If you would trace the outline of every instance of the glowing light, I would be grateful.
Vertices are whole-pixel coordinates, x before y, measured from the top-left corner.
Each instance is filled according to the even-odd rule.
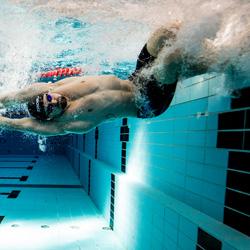
[[[52,220],[52,219],[44,221],[35,220],[29,221],[13,221],[9,223],[2,224],[0,230],[0,237],[1,245],[0,249],[9,249],[13,250],[18,249],[44,249],[42,250],[51,249],[60,249],[60,247],[74,243],[84,241],[91,239],[95,237],[99,234],[104,232],[107,233],[113,233],[111,232],[102,230],[102,228],[107,226],[107,223],[101,218],[96,217],[88,218],[80,217],[78,218],[74,218],[74,220],[63,220],[62,222],[58,222],[58,220]],[[13,227],[13,225],[18,225],[18,227]]]
[[[137,127],[136,135],[133,141],[133,146],[131,150],[130,151],[132,152],[128,158],[127,171],[128,178],[133,181],[145,182],[145,168],[146,164],[148,161],[147,155],[149,155],[148,153],[147,144],[143,143],[146,139],[147,134],[145,133],[146,131],[146,124],[142,121]]]

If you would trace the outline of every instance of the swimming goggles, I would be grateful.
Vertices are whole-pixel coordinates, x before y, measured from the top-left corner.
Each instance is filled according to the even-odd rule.
[[[58,104],[53,104],[49,103],[46,110],[47,115],[51,113],[56,107],[60,107],[59,106]],[[45,94],[46,96],[46,100],[49,102],[53,101],[52,100],[52,96],[49,94]]]

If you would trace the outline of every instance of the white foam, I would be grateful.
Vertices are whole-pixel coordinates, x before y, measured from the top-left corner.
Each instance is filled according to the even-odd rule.
[[[136,0],[105,0],[99,1],[85,0],[36,0],[32,1],[18,0],[2,0],[0,8],[1,12],[0,33],[1,37],[0,48],[0,82],[3,88],[13,89],[26,85],[28,81],[35,80],[36,75],[30,76],[32,65],[36,64],[38,68],[50,61],[55,63],[61,60],[58,56],[66,51],[71,50],[64,58],[70,61],[79,61],[92,74],[99,74],[103,63],[110,69],[118,62],[125,61],[134,61],[151,32],[158,27],[174,20],[181,20],[184,26],[180,32],[175,46],[183,49],[185,53],[193,55],[201,60],[205,57],[215,59],[211,68],[219,68],[226,63],[232,63],[245,75],[245,79],[249,79],[250,65],[249,47],[250,20],[249,22],[250,5],[248,0],[167,0],[146,0],[142,1]],[[71,21],[56,25],[57,20],[65,18],[77,18],[81,23],[90,25],[83,28],[73,28]],[[204,47],[204,40],[208,46],[214,47],[214,53],[208,54]],[[192,64],[192,58],[188,58],[187,64]]]

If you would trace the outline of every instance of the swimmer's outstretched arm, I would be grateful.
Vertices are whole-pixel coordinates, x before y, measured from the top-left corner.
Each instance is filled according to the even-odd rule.
[[[37,83],[32,84],[32,85],[19,90],[2,93],[0,95],[0,104],[7,106],[14,104],[12,103],[21,102],[25,102],[27,101],[34,96],[47,92],[52,86],[51,84]]]
[[[0,116],[0,128],[19,131],[24,132],[29,132],[39,134],[39,135],[50,136],[64,135],[70,133],[78,133],[80,134],[88,132],[91,129],[97,125],[89,122],[79,121],[71,122],[65,125],[62,125],[61,123],[54,121],[39,121],[31,118],[11,119],[6,117]]]
[[[58,123],[54,122],[47,121],[45,122],[38,121],[34,119],[29,118],[13,119],[12,119],[5,117],[0,116],[0,128],[25,132],[31,132],[42,135],[49,136],[62,135],[67,133],[60,127]]]

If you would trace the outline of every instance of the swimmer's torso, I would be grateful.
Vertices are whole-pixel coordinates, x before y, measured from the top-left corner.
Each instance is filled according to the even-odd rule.
[[[127,103],[123,101],[132,98],[133,94],[133,86],[131,82],[127,80],[121,80],[113,76],[105,76],[91,77],[85,76],[87,77],[73,77],[65,79],[49,85],[49,91],[52,93],[57,93],[67,97],[69,101],[69,105],[65,112],[62,116],[55,119],[57,121],[63,122],[90,120],[95,122],[118,117],[122,112],[121,108],[125,111],[127,107],[121,107],[121,103]]]

